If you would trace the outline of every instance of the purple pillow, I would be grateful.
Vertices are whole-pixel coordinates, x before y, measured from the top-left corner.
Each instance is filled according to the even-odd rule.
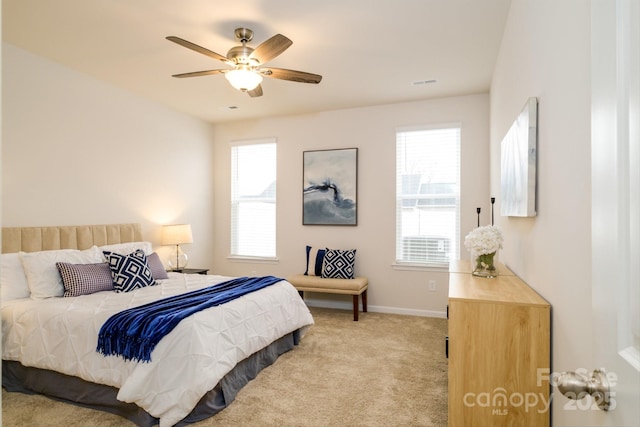
[[[168,275],[157,253],[153,251],[153,253],[147,256],[147,261],[149,268],[151,271],[152,275],[155,280],[168,279]]]
[[[107,263],[84,264],[74,264],[61,262],[57,262],[56,265],[62,280],[64,288],[64,297],[71,297],[103,291],[114,291],[113,281],[110,269]]]

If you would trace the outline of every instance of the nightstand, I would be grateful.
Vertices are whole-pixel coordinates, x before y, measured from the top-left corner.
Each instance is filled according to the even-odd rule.
[[[167,270],[171,272],[176,272],[186,274],[196,274],[207,275],[209,270],[209,269],[188,268],[185,268],[181,269],[175,269]]]

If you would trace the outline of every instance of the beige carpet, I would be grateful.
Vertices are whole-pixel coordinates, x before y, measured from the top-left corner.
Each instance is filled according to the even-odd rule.
[[[198,427],[231,426],[307,426],[311,427],[344,426],[447,426],[447,363],[444,353],[444,341],[447,327],[445,319],[440,319],[376,313],[361,313],[359,322],[352,322],[352,313],[348,311],[312,308],[312,313],[316,322],[297,348],[285,354],[242,389],[233,403],[218,415],[193,425]],[[120,417],[54,401],[41,396],[31,396],[2,391],[2,426],[94,426],[105,427],[134,425]]]

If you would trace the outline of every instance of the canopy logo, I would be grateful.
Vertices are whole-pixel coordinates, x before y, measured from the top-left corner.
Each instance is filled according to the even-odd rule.
[[[506,416],[511,408],[524,408],[525,413],[534,410],[540,413],[547,413],[554,397],[554,393],[535,392],[509,392],[505,387],[497,387],[490,391],[476,393],[472,392],[466,393],[463,397],[463,402],[466,407],[475,407],[490,408],[493,416]],[[569,400],[564,405],[564,410],[598,410],[598,396],[586,398],[581,396],[568,396]],[[541,387],[547,386],[557,388],[561,377],[562,373],[550,373],[549,369],[537,369],[537,377],[536,386]],[[617,375],[608,371],[607,376],[610,386],[614,386],[617,380]],[[610,401],[609,410],[613,410],[615,406],[615,392],[610,392],[608,397]],[[574,372],[588,374],[587,369],[579,369]]]

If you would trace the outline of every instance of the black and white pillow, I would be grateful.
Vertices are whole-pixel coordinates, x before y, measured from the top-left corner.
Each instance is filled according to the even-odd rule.
[[[156,284],[147,262],[146,256],[143,250],[139,249],[128,255],[124,255],[108,251],[103,252],[109,266],[112,277],[114,290],[117,292],[127,292],[147,286],[152,286]]]
[[[325,255],[325,249],[323,248],[321,249],[310,246],[306,246],[306,259],[307,259],[305,275],[314,276],[321,276],[324,257]]]
[[[102,291],[112,291],[114,290],[111,272],[107,263],[79,264],[75,264],[63,262],[57,262],[56,265],[62,280],[64,288],[64,297],[72,297],[89,294]]]
[[[354,271],[356,250],[354,249],[349,250],[329,249],[325,250],[321,276],[323,278],[354,279]]]

